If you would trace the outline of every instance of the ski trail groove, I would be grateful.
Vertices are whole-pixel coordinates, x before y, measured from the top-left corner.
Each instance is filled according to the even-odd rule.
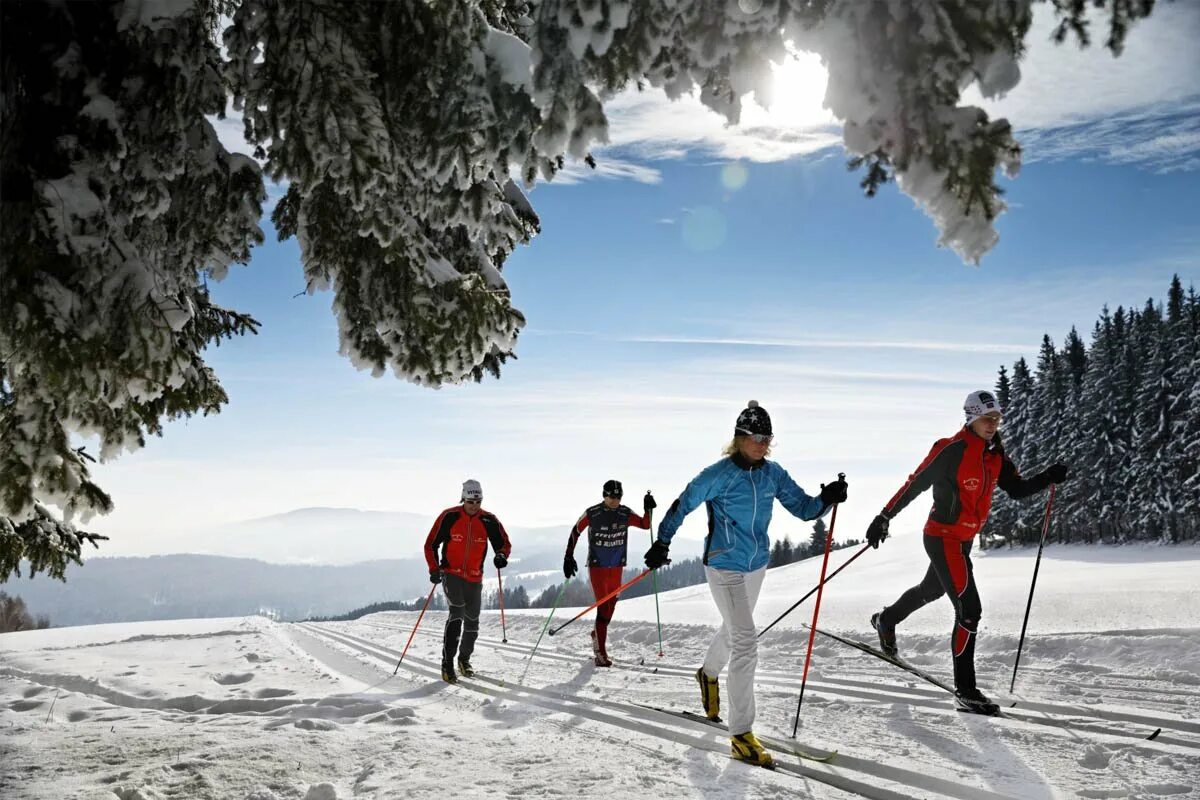
[[[522,696],[528,702],[558,711],[565,711],[598,721],[641,732],[711,751],[727,754],[723,743],[708,743],[714,733],[711,727],[627,704],[600,698],[584,698],[479,676],[460,681],[458,685],[470,687],[473,682],[485,683],[510,696]],[[906,797],[887,788],[864,783],[841,773],[847,769],[917,790],[920,797],[927,797],[929,792],[963,800],[1012,800],[1011,796],[962,784],[956,779],[948,779],[839,753],[834,764],[805,764],[803,768],[781,761],[778,768],[870,798]],[[384,661],[399,656],[398,652],[348,633],[305,624],[304,628]],[[675,728],[702,729],[708,738],[699,739],[695,736],[668,731],[650,724],[650,717],[659,717],[670,721]],[[402,666],[408,667],[410,661],[426,668],[412,671],[440,680],[440,673],[432,662],[409,655]],[[624,720],[594,709],[600,707],[622,715]]]
[[[1158,728],[1179,733],[1200,732],[1200,723],[1168,716],[1160,717],[1116,710],[1021,700],[1018,708],[1003,707],[1004,716],[994,719],[1002,724],[1025,723],[1062,731],[1114,737],[1124,740],[1146,741],[1200,751],[1200,742],[1162,734],[1147,739]],[[821,677],[808,681],[808,688],[817,694],[882,703],[898,703],[949,715],[959,714],[946,701],[949,695],[936,689],[887,683]],[[689,667],[661,662],[653,666],[615,663],[615,669],[691,679],[695,670]],[[785,672],[759,669],[755,682],[797,690],[799,683]],[[480,636],[476,643],[499,650],[529,654],[533,647],[511,639],[506,643]],[[591,660],[588,654],[569,655],[558,649],[547,651],[540,647],[533,657],[547,660],[578,664],[582,660]],[[1145,730],[1130,730],[1105,724],[1113,721],[1145,726]],[[384,629],[405,630],[402,626],[373,621],[366,624]],[[418,631],[419,635],[437,636],[441,634]],[[1162,752],[1156,749],[1147,753]]]

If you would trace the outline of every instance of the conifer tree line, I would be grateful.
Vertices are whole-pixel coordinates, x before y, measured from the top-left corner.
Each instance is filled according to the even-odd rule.
[[[1058,460],[1070,465],[1072,478],[1057,489],[1047,542],[1120,543],[1134,541],[1180,542],[1200,539],[1200,301],[1193,285],[1186,292],[1177,274],[1170,284],[1165,304],[1148,299],[1141,308],[1103,308],[1087,344],[1073,327],[1060,348],[1045,334],[1033,369],[1023,356],[1009,370],[1001,365],[995,390],[1006,415],[1001,434],[1005,450],[1024,473],[1032,473]],[[981,546],[1037,543],[1041,534],[1046,497],[1015,501],[998,491]]]
[[[50,628],[49,616],[43,614],[36,617],[30,612],[22,598],[18,596],[12,596],[0,590],[0,633]]]

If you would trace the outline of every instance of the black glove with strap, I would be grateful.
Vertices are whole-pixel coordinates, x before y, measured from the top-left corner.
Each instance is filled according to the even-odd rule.
[[[493,560],[494,565],[498,568],[504,568],[508,565],[508,560],[506,556],[501,553],[495,553]]]
[[[1059,484],[1067,481],[1069,469],[1068,466],[1062,463],[1055,463],[1044,471],[1043,475],[1048,483],[1053,484]]]
[[[830,506],[834,504],[846,502],[848,494],[848,485],[844,479],[844,474],[839,474],[838,480],[827,484],[821,484],[820,498],[826,507]]]
[[[568,554],[564,557],[563,568],[564,576],[569,579],[575,576],[578,572],[578,565],[572,554]]]
[[[440,570],[435,570],[430,572],[429,576],[431,584],[440,584],[442,581],[442,574]]]
[[[665,564],[669,563],[669,545],[661,540],[655,540],[650,548],[645,554],[644,558],[647,568],[652,569],[657,569]]]
[[[889,532],[889,520],[880,513],[873,519],[868,528],[866,534],[868,542],[873,549],[877,549],[880,544],[888,538]]]
[[[645,515],[649,515],[657,506],[656,502],[650,491],[647,491],[643,500],[643,507]]]

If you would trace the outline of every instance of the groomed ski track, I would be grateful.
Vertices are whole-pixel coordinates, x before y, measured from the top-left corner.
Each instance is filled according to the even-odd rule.
[[[692,722],[629,704],[525,686],[511,682],[476,676],[471,679],[460,679],[459,688],[486,696],[535,705],[550,711],[561,712],[683,745],[724,755],[729,753],[728,738],[704,723]],[[973,800],[1017,800],[1011,796],[962,785],[952,778],[937,777],[858,758],[840,751],[835,763],[823,764],[809,762],[789,763],[786,756],[775,750],[777,771],[820,782],[874,800],[914,800],[933,796]],[[354,635],[338,632],[325,625],[304,624],[301,630],[341,644],[379,661],[382,668],[392,669],[401,651],[377,645]],[[440,665],[412,655],[410,651],[400,668],[440,682]],[[863,778],[875,778],[873,784]]]
[[[1113,738],[1113,742],[1128,745],[1131,740],[1145,740],[1159,727],[1163,731],[1152,740],[1157,744],[1174,745],[1185,750],[1200,751],[1200,722],[1164,714],[1160,715],[1122,708],[1054,703],[1025,699],[1018,693],[1011,699],[999,697],[1004,717],[994,719],[998,724],[1023,723],[1059,729],[1067,735],[1081,733]],[[832,697],[892,704],[899,703],[949,715],[958,714],[949,695],[914,677],[909,680],[900,668],[885,666],[883,670],[894,673],[894,680],[886,682],[824,676],[815,679],[810,675],[805,692]],[[635,670],[677,678],[693,679],[695,668],[656,660],[645,665],[615,664],[614,669]],[[799,691],[800,681],[787,673],[760,667],[755,674],[757,683],[785,687]],[[533,658],[577,664],[591,657],[587,653],[569,654],[546,649],[544,642]],[[477,645],[528,655],[533,645],[511,640],[507,643],[481,637]],[[369,622],[372,626],[399,631],[402,627],[380,622]],[[440,633],[418,630],[418,636],[440,637]],[[875,661],[873,657],[863,654],[864,661]],[[1008,707],[1014,698],[1018,707]]]
[[[1166,754],[1194,759],[1200,749],[1200,723],[1126,709],[1079,706],[1022,700],[1016,709],[1005,709],[1009,719],[978,720],[981,725],[1010,725],[1066,739],[1065,745],[1084,749],[1093,742],[1150,757]],[[974,786],[936,765],[920,763],[916,752],[901,760],[908,766],[918,763],[917,770],[897,767],[878,759],[864,758],[854,752],[855,742],[840,740],[834,730],[823,743],[841,752],[831,765],[780,757],[780,771],[824,783],[867,798],[936,797],[982,800],[1016,796]],[[515,683],[510,669],[504,681],[481,677],[461,681],[462,690],[559,712],[723,755],[728,753],[727,740],[707,725],[617,701]],[[947,695],[932,687],[905,685],[901,676],[888,683],[851,678],[810,678],[807,690],[836,700],[904,706],[949,716],[959,716]],[[380,669],[380,682],[384,682],[394,668],[400,652],[344,630],[337,624],[304,624],[299,629],[365,657]],[[695,669],[648,657],[646,665],[619,664],[616,669],[642,674],[640,680],[663,680],[665,688],[690,690]],[[580,667],[589,657],[585,653],[563,652],[559,641],[544,640],[535,657],[539,664]],[[532,649],[532,642],[480,637],[477,646],[526,657]],[[406,658],[403,667],[423,677],[440,681],[438,663],[414,655],[415,647]],[[759,683],[798,691],[799,680],[783,672],[759,668]],[[406,627],[369,619],[357,624],[360,633],[363,625],[396,635],[412,630]],[[418,639],[440,639],[438,627],[418,631]],[[1164,730],[1153,742],[1143,741],[1158,726]],[[656,701],[657,705],[679,707],[677,703]],[[638,698],[639,702],[655,699],[654,694]],[[777,751],[788,742],[776,739]],[[803,742],[805,749],[821,750]]]

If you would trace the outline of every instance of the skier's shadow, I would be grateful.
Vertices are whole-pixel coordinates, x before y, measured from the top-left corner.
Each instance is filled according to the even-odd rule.
[[[902,735],[941,755],[954,765],[975,769],[994,790],[1029,800],[1053,800],[1055,793],[1043,776],[1033,770],[1005,744],[992,722],[982,717],[975,718],[963,713],[963,720],[978,746],[972,747],[961,740],[942,735],[913,718],[911,706],[894,704],[888,725]]]
[[[749,769],[746,765],[736,763],[731,759],[724,765],[714,764],[706,751],[692,749],[686,757],[686,777],[701,797],[725,800],[738,800],[751,796],[751,788]]]
[[[500,698],[507,703],[489,703],[483,707],[482,714],[484,718],[498,723],[500,727],[511,728],[528,724],[531,720],[543,717],[548,713],[545,708],[526,702],[520,696]],[[543,691],[570,696],[576,695],[583,686],[588,683],[596,668],[591,663],[583,663],[572,679],[539,687]],[[571,728],[579,725],[584,721],[582,717],[575,716],[564,722],[564,727]]]

